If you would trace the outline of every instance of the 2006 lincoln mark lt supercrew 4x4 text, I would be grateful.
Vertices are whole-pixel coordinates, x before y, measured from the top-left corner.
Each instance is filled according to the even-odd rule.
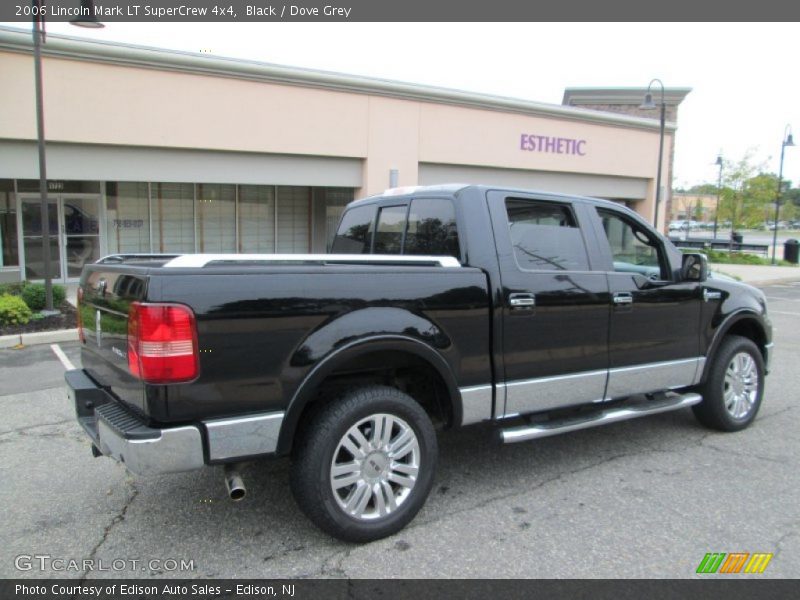
[[[773,342],[764,294],[749,286],[709,275],[704,255],[683,254],[632,211],[608,201],[491,187],[454,185],[394,190],[349,204],[344,213],[329,255],[114,255],[84,267],[79,292],[83,368],[65,375],[79,422],[93,441],[93,453],[112,457],[137,474],[177,472],[223,464],[229,493],[237,500],[246,492],[236,464],[260,457],[291,456],[291,489],[301,509],[318,527],[343,540],[368,541],[397,532],[415,516],[431,490],[438,456],[436,429],[492,422],[504,442],[517,442],[691,406],[701,424],[728,432],[748,427],[759,411]]]

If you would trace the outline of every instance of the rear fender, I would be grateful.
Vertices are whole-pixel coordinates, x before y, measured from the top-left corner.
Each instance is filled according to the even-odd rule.
[[[342,365],[371,353],[385,351],[402,352],[422,359],[440,375],[447,388],[453,412],[453,423],[459,423],[462,417],[460,395],[455,374],[442,353],[451,347],[450,339],[431,321],[419,315],[398,308],[367,308],[347,314],[327,323],[311,334],[291,357],[290,368],[307,370],[307,374],[295,391],[287,407],[278,442],[277,454],[287,454],[291,449],[293,440],[301,416],[308,403],[315,398],[322,382]]]

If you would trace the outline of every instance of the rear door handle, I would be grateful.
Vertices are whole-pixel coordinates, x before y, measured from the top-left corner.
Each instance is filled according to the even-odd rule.
[[[513,293],[509,295],[509,304],[512,309],[531,309],[535,307],[535,295],[531,293]]]
[[[619,292],[613,294],[613,303],[618,306],[623,305],[629,305],[633,304],[633,298],[631,293],[627,292]]]

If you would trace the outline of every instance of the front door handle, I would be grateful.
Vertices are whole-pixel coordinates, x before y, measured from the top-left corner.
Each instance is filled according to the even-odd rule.
[[[509,295],[509,304],[512,309],[533,309],[535,306],[535,295],[531,293],[513,293]]]
[[[629,305],[633,304],[633,297],[631,293],[627,292],[618,292],[613,294],[613,303],[618,306],[625,305]]]

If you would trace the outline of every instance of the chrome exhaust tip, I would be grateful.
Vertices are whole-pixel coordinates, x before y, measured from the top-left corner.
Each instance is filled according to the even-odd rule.
[[[224,470],[224,477],[226,489],[231,500],[236,501],[240,501],[246,496],[246,489],[241,475],[238,470],[238,465],[232,464],[226,464]]]

